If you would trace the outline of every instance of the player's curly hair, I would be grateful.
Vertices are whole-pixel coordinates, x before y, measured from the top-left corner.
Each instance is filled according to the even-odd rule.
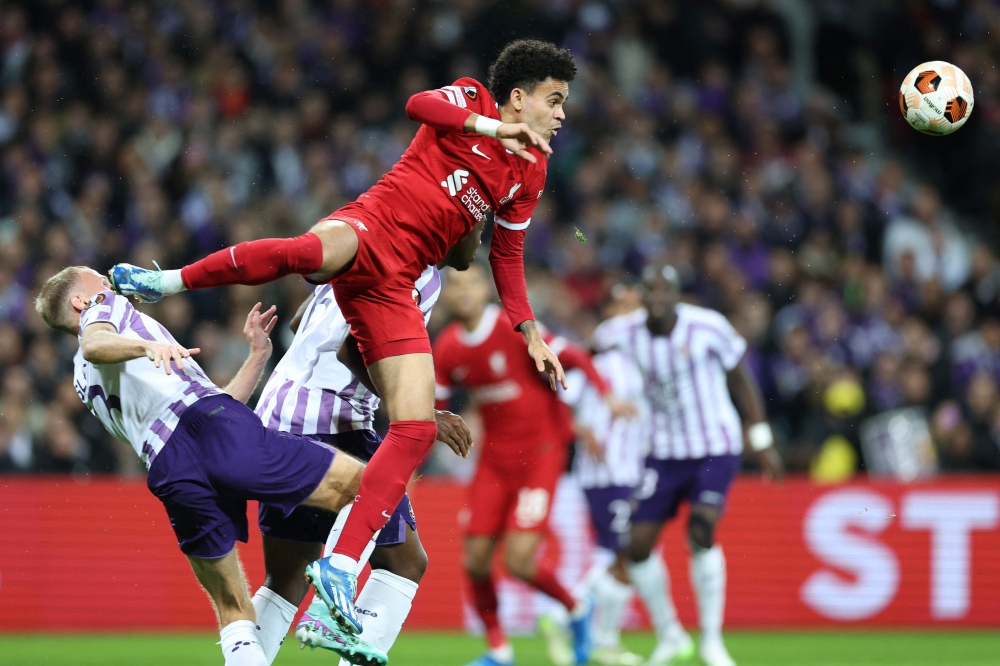
[[[521,39],[508,43],[489,68],[487,86],[491,94],[501,106],[509,100],[511,91],[515,88],[521,88],[530,94],[537,84],[550,77],[556,80],[571,81],[576,77],[577,68],[573,56],[569,50],[561,48],[550,42],[532,39]]]

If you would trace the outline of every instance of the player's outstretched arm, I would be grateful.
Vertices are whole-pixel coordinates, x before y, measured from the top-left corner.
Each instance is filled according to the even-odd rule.
[[[418,93],[410,97],[406,106],[407,117],[439,131],[458,133],[474,133],[496,139],[507,149],[533,164],[537,159],[526,149],[532,147],[547,155],[551,155],[552,151],[547,141],[523,123],[503,123],[499,120],[483,116],[448,101],[440,90],[431,90]]]
[[[634,405],[617,397],[612,391],[610,386],[599,373],[593,364],[590,354],[581,347],[572,343],[561,337],[548,334],[547,341],[565,368],[570,369],[576,368],[582,370],[591,384],[597,389],[609,410],[613,418],[621,418],[630,419],[636,417],[638,412]]]
[[[170,362],[175,362],[179,370],[184,370],[183,360],[200,352],[199,348],[188,349],[179,345],[131,338],[120,335],[111,324],[101,322],[90,324],[84,328],[81,343],[81,351],[85,360],[96,365],[121,363],[144,357],[154,361],[157,368],[163,367],[167,375],[172,374]]]
[[[261,303],[258,302],[250,311],[244,329],[244,333],[250,347],[250,351],[247,358],[233,379],[223,390],[234,398],[245,404],[253,393],[261,377],[267,362],[272,352],[272,344],[269,336],[277,322],[276,307],[272,306],[266,312],[260,313]]]
[[[783,464],[779,455],[774,447],[773,435],[767,417],[764,403],[758,383],[746,364],[745,360],[741,360],[727,375],[727,382],[730,392],[749,424],[747,431],[751,447],[757,454],[759,463],[765,477],[775,480],[781,479],[784,474]]]

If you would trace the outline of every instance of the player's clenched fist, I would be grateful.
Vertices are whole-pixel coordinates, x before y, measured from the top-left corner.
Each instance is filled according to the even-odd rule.
[[[435,415],[437,426],[437,440],[446,444],[458,455],[466,458],[473,444],[470,429],[461,417],[448,411],[436,410]]]
[[[189,349],[177,344],[163,343],[152,341],[148,341],[144,349],[146,357],[154,362],[157,368],[163,366],[167,375],[171,375],[171,361],[176,362],[179,371],[184,369],[183,359],[200,352],[200,348],[195,348]]]

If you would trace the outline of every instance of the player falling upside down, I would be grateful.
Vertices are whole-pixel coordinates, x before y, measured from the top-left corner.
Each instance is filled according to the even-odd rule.
[[[121,263],[110,272],[116,291],[150,301],[187,289],[269,282],[291,273],[310,275],[317,281],[332,280],[332,287],[390,417],[389,433],[367,466],[352,510],[332,555],[307,572],[343,632],[357,634],[362,628],[352,603],[356,592],[355,569],[372,535],[380,529],[404,495],[406,483],[434,443],[434,368],[422,315],[412,299],[413,284],[427,265],[434,265],[490,211],[497,218],[489,263],[512,325],[526,337],[528,354],[539,370],[547,372],[553,391],[557,382],[565,384],[562,368],[535,326],[523,273],[523,237],[545,182],[549,144],[565,117],[563,106],[576,71],[572,54],[547,42],[520,39],[507,45],[490,68],[488,86],[468,77],[444,88],[415,94],[407,103],[407,115],[422,124],[409,148],[393,169],[356,201],[331,214],[306,234],[296,238],[258,240],[227,248],[180,270],[153,272]]]
[[[525,340],[511,328],[506,311],[490,303],[491,289],[485,270],[476,265],[464,273],[448,272],[442,297],[457,320],[443,330],[434,344],[438,407],[445,409],[453,385],[460,384],[469,388],[483,420],[481,455],[475,477],[468,490],[469,517],[465,542],[466,568],[475,608],[486,627],[489,652],[474,663],[481,666],[513,663],[513,651],[499,624],[497,593],[490,567],[497,539],[504,538],[504,562],[509,573],[562,603],[571,614],[576,664],[588,662],[590,601],[577,599],[559,583],[553,570],[536,561],[535,555],[547,527],[550,504],[558,479],[566,468],[569,442],[572,438],[572,425],[566,408],[550,390],[524,350]],[[597,373],[585,351],[559,337],[545,336],[565,367],[580,367],[599,388],[615,412],[631,412],[630,407],[616,400]]]
[[[698,603],[701,634],[698,654],[707,666],[730,666],[734,664],[722,641],[726,572],[722,547],[714,542],[715,527],[723,511],[727,492],[742,463],[743,431],[732,397],[736,398],[750,424],[748,438],[766,476],[780,478],[783,465],[775,450],[758,384],[743,360],[748,344],[719,312],[679,302],[680,284],[676,270],[666,265],[649,265],[643,275],[643,310],[631,317],[609,320],[594,332],[594,347],[600,349],[617,349],[631,356],[644,376],[644,389],[651,415],[651,448],[640,487],[636,490],[628,557],[628,574],[651,616],[659,642],[648,662],[652,666],[666,666],[674,657],[691,651],[691,639],[680,625],[669,594],[667,573],[661,558],[650,556],[664,523],[674,517],[682,500],[690,504],[688,536],[691,553],[691,579]]]
[[[182,551],[215,605],[221,629],[221,645],[227,666],[266,666],[269,662],[261,647],[255,628],[255,614],[234,542],[247,540],[246,500],[258,500],[277,516],[285,516],[302,506],[337,512],[350,502],[359,486],[364,464],[323,444],[303,437],[265,428],[244,402],[251,396],[272,350],[269,335],[276,322],[273,308],[262,314],[258,303],[249,314],[244,331],[252,350],[234,379],[223,390],[211,382],[191,356],[200,350],[183,348],[156,320],[135,310],[126,298],[112,293],[107,279],[89,268],[77,266],[64,269],[44,283],[34,307],[50,328],[78,336],[80,347],[74,359],[74,385],[81,399],[112,435],[131,445],[148,466],[147,485],[164,505]],[[346,636],[343,651],[354,663],[385,664],[386,656],[353,636]]]
[[[369,459],[381,441],[371,423],[380,400],[368,387],[371,382],[354,346],[343,344],[349,330],[329,284],[317,286],[289,323],[296,336],[264,387],[256,411],[264,425],[285,432],[308,435],[363,460]],[[321,556],[324,541],[333,548],[341,530],[333,530],[335,515],[301,506],[285,519],[262,504],[258,516],[262,532],[266,581],[253,597],[260,641],[269,660],[276,654],[309,587],[303,575],[306,566]],[[370,558],[372,572],[354,605],[365,618],[362,639],[388,654],[405,621],[428,561],[416,530],[416,519],[408,497],[404,496],[390,518],[362,556],[362,563]],[[302,644],[342,652],[326,607],[315,598],[298,624],[296,635]],[[438,440],[446,442],[460,455],[466,455],[472,442],[467,428],[459,417],[444,411],[437,413]],[[440,293],[441,280],[437,267],[428,267],[414,285],[418,306],[428,319]],[[450,250],[443,263],[459,270],[468,268],[479,245],[482,225],[476,225],[466,238]],[[338,360],[338,352],[353,350],[354,359]],[[347,516],[349,505],[336,518],[338,526]]]

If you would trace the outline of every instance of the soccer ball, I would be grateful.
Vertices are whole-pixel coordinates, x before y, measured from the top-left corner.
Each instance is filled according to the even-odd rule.
[[[974,99],[971,82],[964,72],[956,66],[943,61],[931,61],[918,65],[905,77],[899,92],[900,109],[905,119],[915,129],[927,135],[947,135],[961,128],[973,111]]]

